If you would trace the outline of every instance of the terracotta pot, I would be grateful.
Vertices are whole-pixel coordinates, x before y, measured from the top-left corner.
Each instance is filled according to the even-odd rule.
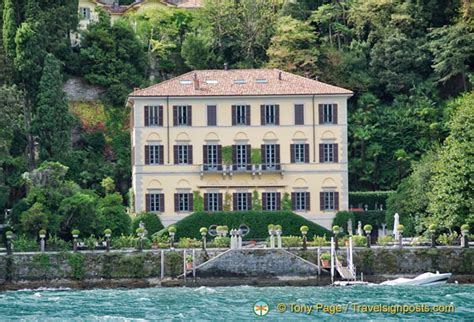
[[[322,267],[325,268],[329,268],[330,266],[330,261],[328,260],[321,260]]]
[[[187,262],[186,265],[187,270],[192,270],[193,266],[193,263],[191,262]]]
[[[346,240],[345,242],[345,246],[349,247],[350,245],[349,240]]]

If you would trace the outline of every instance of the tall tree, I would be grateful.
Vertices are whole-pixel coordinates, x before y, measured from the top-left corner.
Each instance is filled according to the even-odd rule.
[[[71,135],[72,119],[69,113],[67,101],[64,93],[62,89],[63,85],[61,71],[60,61],[55,58],[52,54],[48,54],[46,57],[42,75],[39,87],[35,117],[33,121],[33,131],[38,137],[40,152],[40,158],[43,160],[58,161],[63,159],[70,149],[71,143]]]
[[[16,54],[15,48],[16,48],[15,42],[15,38],[17,27],[17,21],[16,19],[14,1],[12,0],[4,0],[3,7],[3,46],[6,54],[9,59],[13,60]]]

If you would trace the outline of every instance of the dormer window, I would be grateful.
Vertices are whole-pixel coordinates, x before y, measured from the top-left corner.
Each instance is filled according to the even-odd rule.
[[[216,80],[206,80],[206,83],[209,84],[218,84],[218,81]]]
[[[240,79],[236,79],[238,80],[234,80],[234,84],[243,85],[241,84],[246,84],[246,80]]]
[[[268,80],[266,79],[256,79],[256,83],[259,84],[267,84],[268,82]]]
[[[180,84],[183,85],[191,85],[192,83],[192,81],[190,80],[180,80]]]

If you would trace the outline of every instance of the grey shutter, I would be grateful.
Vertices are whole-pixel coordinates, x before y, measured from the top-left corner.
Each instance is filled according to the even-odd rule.
[[[262,170],[266,170],[266,162],[267,164],[265,149],[265,144],[262,144],[261,147],[261,154],[262,166]]]
[[[193,193],[188,193],[188,211],[194,211],[194,204]]]
[[[179,193],[175,193],[174,196],[174,206],[175,212],[179,212]]]
[[[187,106],[187,126],[192,126],[192,106]]]
[[[310,194],[311,193],[307,192],[305,194],[305,203],[306,203],[305,207],[306,205],[305,209],[306,211],[310,211],[310,203],[311,205],[310,198]]]
[[[232,167],[235,171],[237,169],[237,165],[236,167],[237,161],[237,147],[236,145],[232,145]]]
[[[232,105],[232,124],[234,127],[237,123],[237,109],[236,105]]]
[[[164,195],[165,194],[161,193],[159,195],[159,212],[163,213],[165,210],[165,202]]]
[[[159,126],[163,126],[163,106],[159,106],[158,109],[158,124]]]
[[[144,106],[144,122],[145,126],[148,126],[149,124],[149,106]]]
[[[251,125],[251,114],[250,105],[247,105],[246,108],[246,125]]]
[[[280,162],[281,164],[280,151],[280,146],[281,145],[277,144],[275,146],[275,153],[276,169],[279,170],[280,170],[281,167]]]
[[[173,154],[174,160],[174,164],[178,164],[178,145],[174,145],[173,148]]]
[[[188,147],[188,157],[187,164],[193,164],[193,146],[191,145],[186,146]]]
[[[150,207],[151,209],[151,195],[149,194],[145,194],[146,204],[146,212],[150,212],[151,211]]]
[[[204,193],[204,211],[209,211],[208,203],[208,199],[209,199],[208,193]]]
[[[159,153],[159,162],[157,163],[161,164],[164,164],[164,150],[163,145],[159,145],[158,149]]]
[[[261,105],[260,111],[261,113],[260,112],[261,116],[261,125],[265,125],[265,105]]]
[[[218,145],[217,148],[217,166],[218,170],[221,170],[222,168],[222,145]]]
[[[276,210],[281,210],[281,193],[277,192],[279,193],[276,193]]]
[[[211,106],[207,106],[207,120],[208,126],[216,126],[217,124],[216,107],[215,105],[209,105]]]
[[[208,168],[208,145],[203,145],[203,160],[204,170],[207,170]]]
[[[280,110],[279,105],[275,105],[275,125],[279,125],[280,123],[280,116],[279,112]]]
[[[309,144],[304,144],[304,161],[305,163],[309,163],[309,157],[310,159],[309,150]]]
[[[297,193],[293,192],[291,194],[291,200],[292,210],[296,210],[296,194]]]
[[[319,144],[319,162],[322,163],[324,162],[324,146],[323,144]]]
[[[304,123],[304,105],[300,104],[296,104],[295,107],[295,124],[298,125],[303,125]]]
[[[333,144],[333,148],[334,162],[337,163],[339,162],[338,156],[339,152],[338,148],[338,144]]]
[[[246,158],[247,170],[251,170],[251,145],[246,145]]]
[[[262,193],[262,208],[265,212],[267,209],[267,193]]]
[[[320,104],[318,105],[319,109],[319,124],[323,124],[324,122],[323,123],[324,118],[322,117],[324,117],[323,112],[323,104]]]
[[[173,125],[176,126],[177,126],[178,122],[178,106],[173,106]]]
[[[337,104],[333,104],[333,124],[338,124],[338,106]]]
[[[335,205],[335,210],[338,211],[339,209],[339,192],[335,192],[334,195],[335,195],[334,199]]]
[[[222,211],[223,209],[223,195],[224,194],[220,193],[218,195],[218,211]]]
[[[294,163],[296,162],[295,156],[296,152],[296,145],[294,144],[290,144],[290,157],[291,161],[289,162]]]
[[[233,207],[233,211],[237,211],[238,210],[237,207],[238,206],[237,193],[233,193],[232,198]]]
[[[320,210],[323,211],[325,210],[324,205],[324,192],[320,192]]]
[[[149,145],[145,145],[145,165],[151,164],[150,163],[150,152],[149,154],[150,147]]]
[[[247,203],[247,207],[249,211],[252,210],[252,194],[250,193],[246,193]]]

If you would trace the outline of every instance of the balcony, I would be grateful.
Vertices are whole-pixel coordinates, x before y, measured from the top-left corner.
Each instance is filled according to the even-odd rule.
[[[254,176],[260,176],[264,174],[277,173],[283,176],[284,172],[282,164],[270,163],[272,164],[235,164],[227,165],[205,164],[200,165],[200,173],[201,177],[206,174],[221,174],[226,177],[227,175],[231,177],[235,174],[243,174],[248,173]]]

